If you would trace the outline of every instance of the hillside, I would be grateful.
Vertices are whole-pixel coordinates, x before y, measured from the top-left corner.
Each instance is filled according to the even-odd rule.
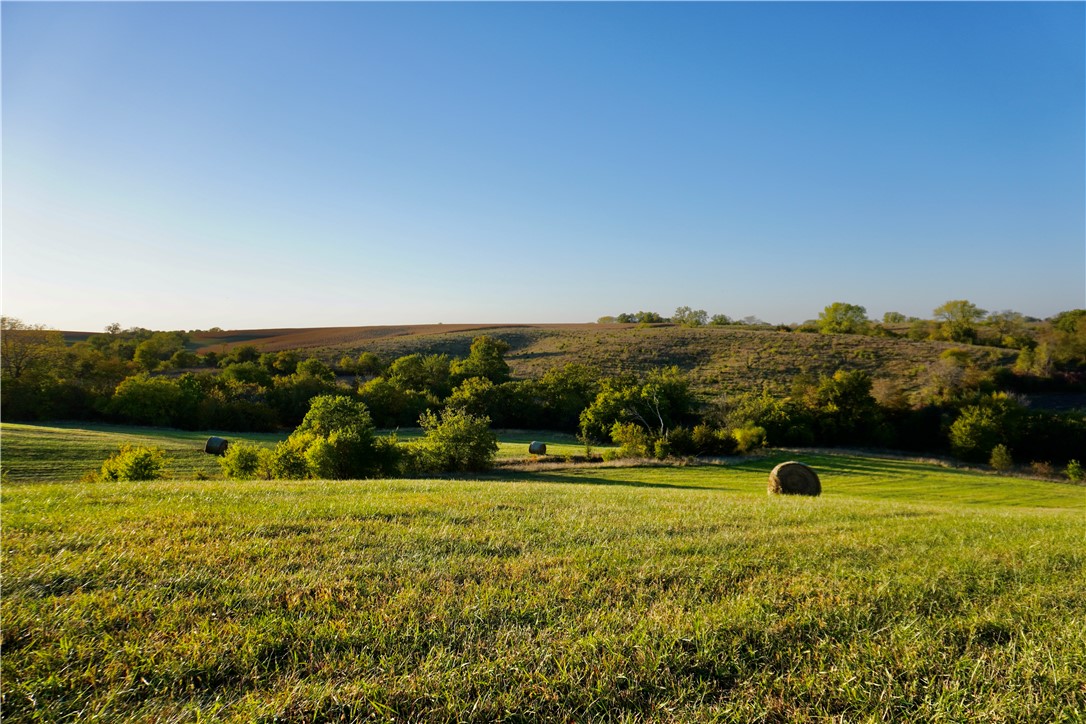
[[[824,335],[734,327],[685,328],[671,325],[542,324],[538,325],[441,325],[255,330],[194,334],[194,342],[201,345],[200,351],[223,351],[239,344],[252,344],[264,351],[307,348],[331,359],[368,351],[387,359],[413,353],[440,353],[465,357],[473,338],[483,333],[506,341],[511,346],[507,359],[516,377],[533,377],[572,361],[597,367],[609,374],[674,364],[690,374],[701,391],[784,390],[797,374],[830,374],[839,369],[862,370],[912,391],[923,385],[943,351],[964,348],[961,344],[851,335]],[[986,368],[1014,363],[1015,350],[964,346],[978,367]]]

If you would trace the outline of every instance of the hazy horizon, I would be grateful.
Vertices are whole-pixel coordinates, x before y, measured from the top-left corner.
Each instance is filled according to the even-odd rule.
[[[865,306],[873,319],[888,311],[926,318],[947,299],[967,299],[988,311],[1011,309],[1039,318],[1086,305],[1086,10],[1082,3],[609,3],[529,4],[239,3],[2,3],[3,314],[62,330],[96,332],[112,322],[155,329],[239,329],[425,324],[574,323],[641,309],[669,316],[679,305],[774,323],[803,323],[835,300]]]

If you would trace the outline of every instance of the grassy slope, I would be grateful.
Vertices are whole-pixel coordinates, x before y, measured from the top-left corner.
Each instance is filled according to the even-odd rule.
[[[1086,489],[857,456],[809,456],[824,478],[821,499],[767,498],[765,473],[779,458],[691,468],[603,468],[504,474],[476,481],[259,482],[170,481],[147,484],[28,484],[3,488],[3,712],[7,719],[310,721],[349,719],[512,720],[801,721],[832,717],[852,721],[1076,721],[1086,704],[1086,593],[1083,588]]]
[[[293,348],[315,349],[333,361],[345,353],[355,355],[362,351],[372,351],[387,359],[418,352],[466,356],[473,338],[483,333],[506,340],[512,347],[507,359],[517,377],[537,377],[547,370],[571,362],[587,363],[610,373],[676,364],[690,372],[698,389],[736,391],[787,388],[797,373],[830,374],[839,369],[863,369],[876,378],[889,379],[910,390],[924,384],[930,367],[944,350],[963,345],[847,335],[820,335],[734,327],[689,329],[666,325],[581,325],[429,325],[417,326],[338,328],[303,330],[250,330],[224,333],[220,338],[202,337],[195,344],[208,344],[207,349],[224,349],[223,344],[245,342],[270,350]],[[1015,351],[964,346],[981,367],[1014,363]]]
[[[674,364],[690,373],[697,389],[735,392],[762,389],[787,390],[797,373],[830,374],[839,369],[861,369],[875,377],[892,380],[906,389],[916,389],[926,382],[930,367],[944,350],[962,345],[846,335],[824,335],[724,328],[686,329],[668,326],[642,328],[602,326],[571,330],[526,328],[490,330],[486,333],[506,340],[512,347],[507,359],[516,377],[538,377],[549,369],[571,362],[589,364],[609,373],[647,369]],[[389,359],[415,352],[439,352],[457,356],[465,356],[475,332],[378,338],[342,348],[353,354],[366,349]],[[1014,352],[991,348],[965,347],[981,367],[1014,362]]]

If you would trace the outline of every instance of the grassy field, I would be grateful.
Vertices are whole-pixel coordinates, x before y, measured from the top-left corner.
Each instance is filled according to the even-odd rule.
[[[204,445],[210,435],[217,434],[231,440],[243,439],[270,445],[287,436],[267,433],[230,433],[196,432],[129,426],[83,423],[37,425],[2,423],[0,427],[0,464],[4,472],[4,481],[12,483],[49,481],[62,482],[80,480],[85,474],[98,471],[103,461],[123,444],[162,447],[171,460],[170,473],[178,478],[191,478],[201,474],[211,477],[222,477],[217,457],[204,453]]]
[[[495,474],[472,480],[250,482],[173,480],[150,483],[33,482],[2,487],[2,704],[5,721],[517,721],[1080,721],[1086,705],[1086,488],[865,456],[789,454],[817,467],[825,493],[818,499],[768,498],[765,474],[786,455],[692,467],[599,467]],[[4,426],[5,467],[11,430]]]
[[[0,427],[1,461],[6,483],[74,481],[100,469],[102,462],[124,443],[162,447],[171,460],[168,473],[175,478],[193,478],[201,475],[212,478],[222,477],[217,457],[203,453],[208,435],[216,434],[230,440],[247,440],[270,446],[285,438],[286,434],[217,432],[194,432],[143,427],[82,423],[37,425],[2,423]],[[511,431],[497,431],[499,439],[498,460],[527,459],[529,443],[537,440],[547,443],[549,457],[584,455],[585,448],[573,435],[544,431]],[[421,428],[395,430],[400,441],[409,442],[422,437]],[[613,446],[593,446],[598,452]],[[379,434],[389,434],[392,430],[382,430]]]

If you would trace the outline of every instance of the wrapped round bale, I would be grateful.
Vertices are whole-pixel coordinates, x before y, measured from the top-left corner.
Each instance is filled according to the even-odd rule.
[[[821,484],[817,473],[810,467],[802,463],[794,461],[788,461],[777,465],[770,473],[767,493],[771,495],[799,495],[818,496],[821,492]]]
[[[546,455],[547,447],[545,443],[541,442],[534,441],[529,444],[529,453],[533,455]]]
[[[225,452],[229,444],[227,440],[219,437],[213,436],[208,438],[205,444],[205,453],[222,456]]]

